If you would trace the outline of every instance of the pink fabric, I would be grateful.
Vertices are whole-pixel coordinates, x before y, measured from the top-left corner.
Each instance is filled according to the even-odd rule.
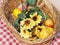
[[[4,22],[4,21],[0,19],[0,45],[22,45],[15,37],[9,30],[9,29]]]

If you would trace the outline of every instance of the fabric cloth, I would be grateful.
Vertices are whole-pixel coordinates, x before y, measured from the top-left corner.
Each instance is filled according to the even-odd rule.
[[[0,45],[22,45],[15,37],[9,30],[9,29],[4,22],[4,21],[0,19]]]

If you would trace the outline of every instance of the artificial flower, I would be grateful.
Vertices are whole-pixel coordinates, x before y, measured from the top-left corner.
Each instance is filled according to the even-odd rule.
[[[28,18],[26,19],[25,19],[22,21],[21,21],[20,25],[27,29],[29,29],[33,28],[34,25],[35,27],[35,23],[32,19]]]
[[[41,31],[42,31],[42,28],[39,26],[38,26],[34,28],[34,30],[33,34],[37,36],[39,36]]]
[[[32,32],[30,32],[26,29],[25,28],[21,28],[20,31],[21,38],[22,37],[25,39],[27,39],[31,37],[32,36]]]
[[[18,15],[22,13],[22,11],[16,8],[16,9],[13,10],[13,16],[15,16],[15,18],[18,18]]]
[[[40,23],[42,17],[41,16],[36,13],[38,12],[36,12],[32,15],[29,16],[34,20],[34,21],[37,26],[39,22]]]
[[[53,32],[53,28],[44,26],[37,26],[35,29],[35,34],[38,38],[42,39],[46,38]]]

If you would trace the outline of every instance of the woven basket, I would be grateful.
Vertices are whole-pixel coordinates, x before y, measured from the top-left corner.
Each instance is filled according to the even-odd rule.
[[[48,14],[53,20],[54,21],[54,32],[47,38],[43,40],[40,41],[33,42],[25,40],[20,37],[19,32],[14,28],[14,26],[12,25],[12,21],[14,21],[14,17],[12,17],[12,15],[10,14],[13,11],[14,8],[16,8],[20,4],[20,0],[3,0],[3,3],[1,4],[2,6],[0,7],[0,9],[1,10],[0,13],[1,14],[0,17],[1,19],[3,19],[5,23],[7,24],[8,27],[8,26],[12,34],[14,34],[16,38],[23,44],[25,45],[40,45],[41,44],[41,45],[49,45],[53,39],[55,37],[58,29],[58,18],[56,13],[52,5],[48,2],[48,0],[37,0],[37,3],[36,4],[40,9],[43,10],[45,13],[48,13]],[[24,3],[25,3],[25,0],[24,0]],[[9,19],[10,18],[10,19]],[[12,20],[13,19],[13,20]]]

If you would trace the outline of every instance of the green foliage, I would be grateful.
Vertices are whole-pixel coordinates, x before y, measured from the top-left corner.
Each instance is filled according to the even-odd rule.
[[[19,14],[17,19],[15,20],[13,24],[14,24],[15,27],[19,27],[20,21],[26,18],[25,14],[23,13],[24,14]]]
[[[30,14],[31,15],[36,11],[33,10],[32,10],[28,11],[28,13],[26,15],[27,18],[30,18]]]
[[[16,26],[16,28],[19,27],[19,21],[18,23],[19,19],[16,19],[13,24],[15,28]]]
[[[41,11],[37,12],[40,13],[38,14],[42,16],[42,20],[46,20],[46,19],[50,18],[48,14],[43,14],[45,13]]]
[[[45,20],[45,16],[43,12],[41,11],[37,12],[40,13],[38,14],[42,16],[42,20]]]
[[[34,14],[34,12],[38,12],[39,10],[39,9],[36,5],[32,10],[31,8],[29,12],[28,10],[28,13],[26,15],[27,18],[30,18],[30,15]]]
[[[48,14],[44,14],[46,15],[46,19],[50,18]]]
[[[36,0],[27,0],[27,3],[30,5],[34,5],[36,2]]]
[[[26,14],[24,13],[20,14],[18,16],[19,19],[25,19],[26,18]]]
[[[40,10],[39,7],[35,6],[34,9],[35,11],[39,11]]]

